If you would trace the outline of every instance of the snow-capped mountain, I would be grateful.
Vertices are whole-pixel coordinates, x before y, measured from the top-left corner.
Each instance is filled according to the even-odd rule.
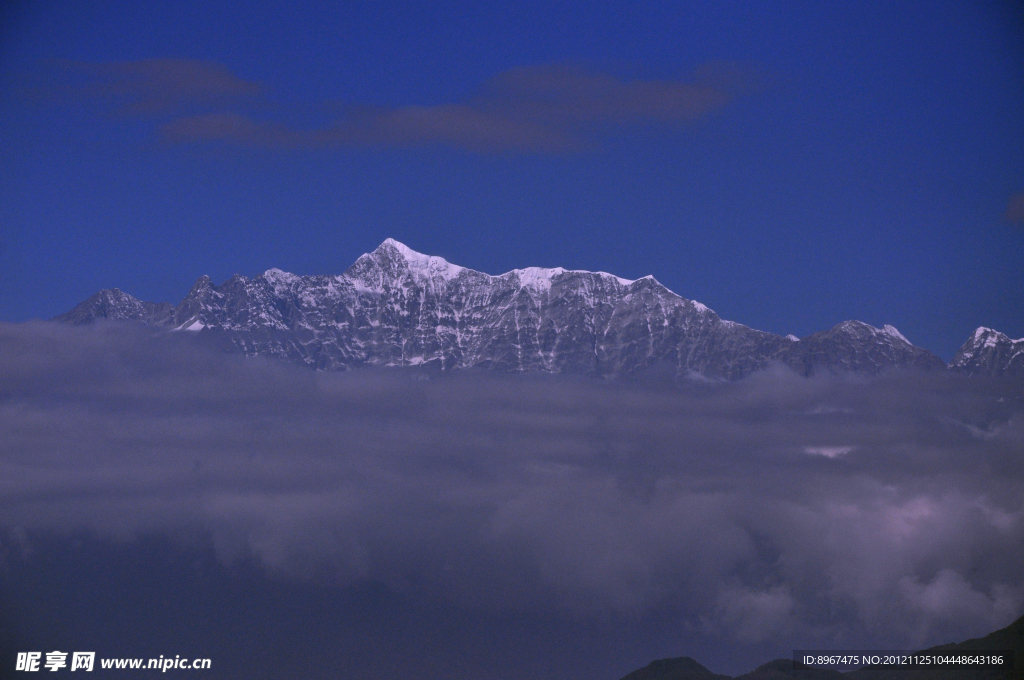
[[[371,253],[362,255],[345,273],[335,276],[297,276],[273,268],[251,279],[237,275],[219,286],[202,276],[178,306],[142,302],[116,289],[101,291],[55,320],[81,325],[99,318],[133,320],[176,331],[216,336],[247,355],[279,356],[320,369],[342,369],[363,366],[427,366],[444,369],[477,367],[509,371],[577,372],[604,375],[626,374],[661,365],[679,373],[694,372],[713,378],[738,378],[778,361],[805,375],[823,371],[877,372],[888,367],[946,368],[943,361],[928,351],[914,346],[891,325],[880,329],[854,320],[802,339],[759,331],[721,318],[706,306],[673,293],[650,276],[631,281],[607,273],[530,267],[493,276],[451,264],[442,258],[421,254],[390,238]]]
[[[955,370],[972,374],[1024,376],[1024,338],[1014,340],[1002,333],[986,327],[979,327],[953,358],[950,367]]]

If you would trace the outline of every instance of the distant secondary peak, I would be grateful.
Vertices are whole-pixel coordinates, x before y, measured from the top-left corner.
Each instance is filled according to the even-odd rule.
[[[301,277],[277,268],[271,268],[262,273],[261,277],[274,288],[275,292],[279,294],[284,290],[290,289],[296,282],[301,280]]]
[[[277,268],[270,268],[263,273],[264,278],[273,283],[289,284],[299,279],[300,277],[296,275]]]
[[[204,291],[208,289],[212,286],[212,281],[209,276],[204,274],[199,277],[193,285],[189,294],[192,295],[200,291]]]
[[[841,323],[834,327],[833,331],[839,331],[863,335],[870,333],[875,336],[882,335],[907,344],[913,346],[913,344],[894,326],[887,324],[881,328],[877,328],[867,323],[857,320],[849,320]]]
[[[985,346],[990,347],[1002,342],[1007,342],[1015,344],[1020,343],[1024,343],[1024,338],[1014,339],[1003,333],[994,329],[986,327],[978,327],[975,331],[972,337],[972,342],[977,343],[984,341]]]
[[[982,338],[991,335],[999,336],[1004,334],[991,328],[985,327],[978,327],[973,334],[973,340],[978,341]]]

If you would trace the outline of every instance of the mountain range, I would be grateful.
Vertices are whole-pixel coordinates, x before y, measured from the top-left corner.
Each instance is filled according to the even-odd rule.
[[[947,366],[939,357],[912,344],[891,324],[879,329],[859,321],[849,321],[803,338],[776,335],[725,320],[700,303],[675,294],[650,276],[632,281],[602,272],[530,267],[494,276],[451,264],[442,258],[421,254],[390,238],[372,252],[362,255],[341,275],[298,276],[273,268],[253,278],[236,275],[219,286],[203,275],[179,304],[144,302],[115,288],[102,290],[53,320],[81,326],[99,319],[135,321],[171,331],[200,333],[246,355],[280,357],[318,369],[347,369],[368,366],[417,366],[442,370],[474,368],[516,372],[584,373],[615,377],[664,366],[678,375],[697,374],[710,378],[737,379],[778,362],[805,376],[823,372],[877,373],[892,367],[956,371],[976,375],[1024,375],[1024,339],[1014,340],[992,329],[978,328]]]

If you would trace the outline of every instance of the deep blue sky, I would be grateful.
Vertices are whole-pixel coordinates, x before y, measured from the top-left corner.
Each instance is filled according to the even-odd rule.
[[[302,274],[339,273],[390,235],[418,249],[491,274],[532,265],[602,270],[631,278],[652,274],[668,287],[750,327],[802,336],[850,318],[895,325],[914,342],[948,359],[976,326],[987,325],[1019,338],[1024,335],[1024,17],[1019,5],[983,2],[827,3],[558,3],[211,3],[7,2],[0,43],[0,321],[17,321],[58,315],[102,287],[117,287],[145,300],[177,302],[202,273],[218,281],[275,267]]]

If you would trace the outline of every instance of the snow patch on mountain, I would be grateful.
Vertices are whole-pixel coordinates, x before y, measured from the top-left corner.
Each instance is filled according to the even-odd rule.
[[[528,268],[512,270],[510,273],[514,274],[518,279],[520,286],[536,291],[549,291],[551,287],[553,278],[565,273],[566,270],[560,267],[554,268],[550,268],[528,267]]]
[[[886,323],[881,330],[881,332],[908,344],[913,344],[893,326]]]

